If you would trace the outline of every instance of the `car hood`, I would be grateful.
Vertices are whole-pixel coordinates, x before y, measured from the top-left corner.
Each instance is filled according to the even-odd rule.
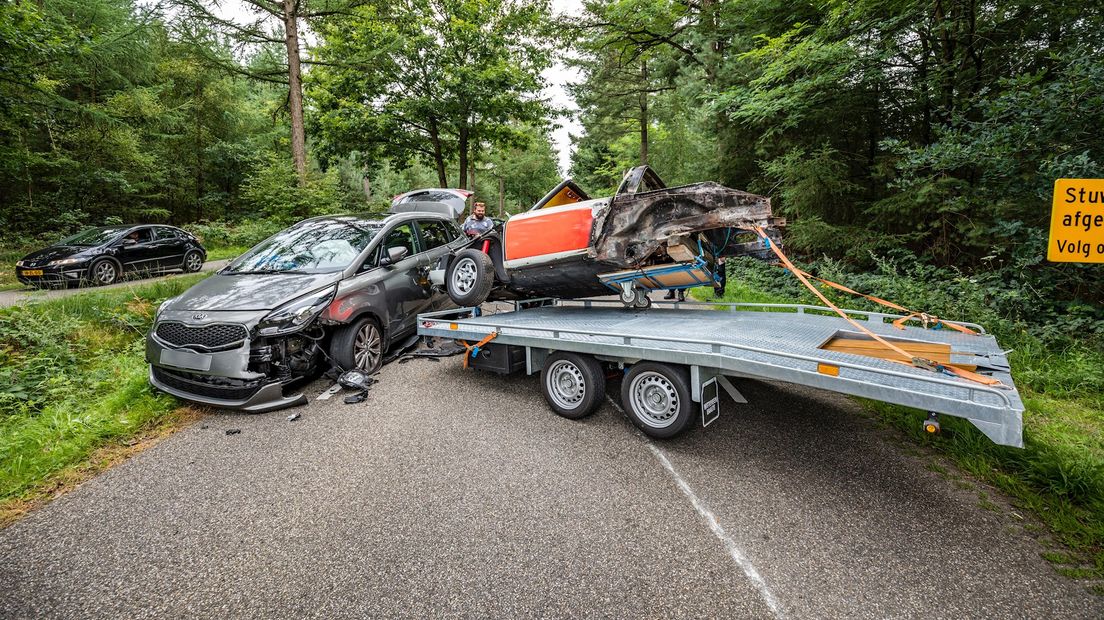
[[[342,278],[342,273],[306,274],[274,274],[245,274],[237,275],[215,274],[203,280],[172,301],[165,309],[176,311],[188,310],[219,311],[272,310],[285,303],[338,281]]]
[[[21,260],[27,263],[35,263],[28,266],[37,266],[48,262],[54,260],[71,257],[77,255],[83,255],[88,253],[95,248],[84,246],[53,246],[30,253]]]

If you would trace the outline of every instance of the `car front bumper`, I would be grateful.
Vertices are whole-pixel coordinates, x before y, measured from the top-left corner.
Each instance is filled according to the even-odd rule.
[[[207,368],[203,371],[172,365],[163,361],[163,352],[180,350],[162,343],[152,332],[147,336],[146,349],[146,361],[150,364],[149,379],[151,385],[174,396],[196,403],[213,407],[251,412],[263,412],[306,403],[307,399],[302,393],[284,396],[285,383],[260,373],[249,371],[250,345],[248,340],[235,349],[208,353],[188,352],[203,359]]]
[[[16,277],[21,284],[40,287],[62,286],[79,283],[85,278],[87,271],[87,265],[78,264],[61,267],[16,268]],[[29,270],[40,270],[43,275],[24,275]]]

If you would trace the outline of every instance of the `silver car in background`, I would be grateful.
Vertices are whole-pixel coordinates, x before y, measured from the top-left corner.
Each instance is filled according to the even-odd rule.
[[[305,397],[291,388],[335,365],[346,371],[357,367],[370,373],[378,369],[389,345],[414,332],[417,314],[452,306],[447,296],[429,282],[428,272],[467,239],[448,215],[416,211],[385,216],[328,216],[304,220],[263,241],[224,268],[160,307],[146,342],[146,359],[150,366],[150,382],[160,390],[205,405],[251,411],[263,411],[304,403]]]

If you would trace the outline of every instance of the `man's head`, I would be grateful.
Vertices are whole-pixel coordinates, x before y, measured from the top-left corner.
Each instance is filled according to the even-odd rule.
[[[475,202],[472,211],[472,215],[477,219],[482,220],[485,216],[485,204],[482,202]]]

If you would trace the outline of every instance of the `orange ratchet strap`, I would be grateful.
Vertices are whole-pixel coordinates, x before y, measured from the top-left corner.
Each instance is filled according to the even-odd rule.
[[[912,355],[861,325],[849,316],[829,300],[822,292],[809,282],[804,271],[795,267],[792,263],[770,238],[766,234],[761,227],[755,225],[754,230],[764,241],[785,266],[789,270],[818,298],[827,306],[857,329],[903,358],[902,360],[890,360],[935,372],[944,372],[988,386],[1004,386],[999,380],[955,367]]]
[[[917,319],[927,328],[931,325],[937,325],[955,330],[970,335],[978,335],[978,332],[964,326],[945,321],[931,314],[915,312],[897,304],[874,296],[861,293],[843,285],[814,276],[802,270],[798,269],[803,276],[817,281],[832,288],[858,296],[887,307],[906,313],[905,317],[895,320],[892,324],[899,329],[904,329],[906,322],[912,319]]]
[[[497,337],[498,332],[491,332],[486,336],[475,344],[474,345],[470,345],[463,341],[459,341],[466,349],[463,362],[463,368],[466,369],[469,367],[469,359],[478,355],[480,348],[487,344],[492,340]]]

